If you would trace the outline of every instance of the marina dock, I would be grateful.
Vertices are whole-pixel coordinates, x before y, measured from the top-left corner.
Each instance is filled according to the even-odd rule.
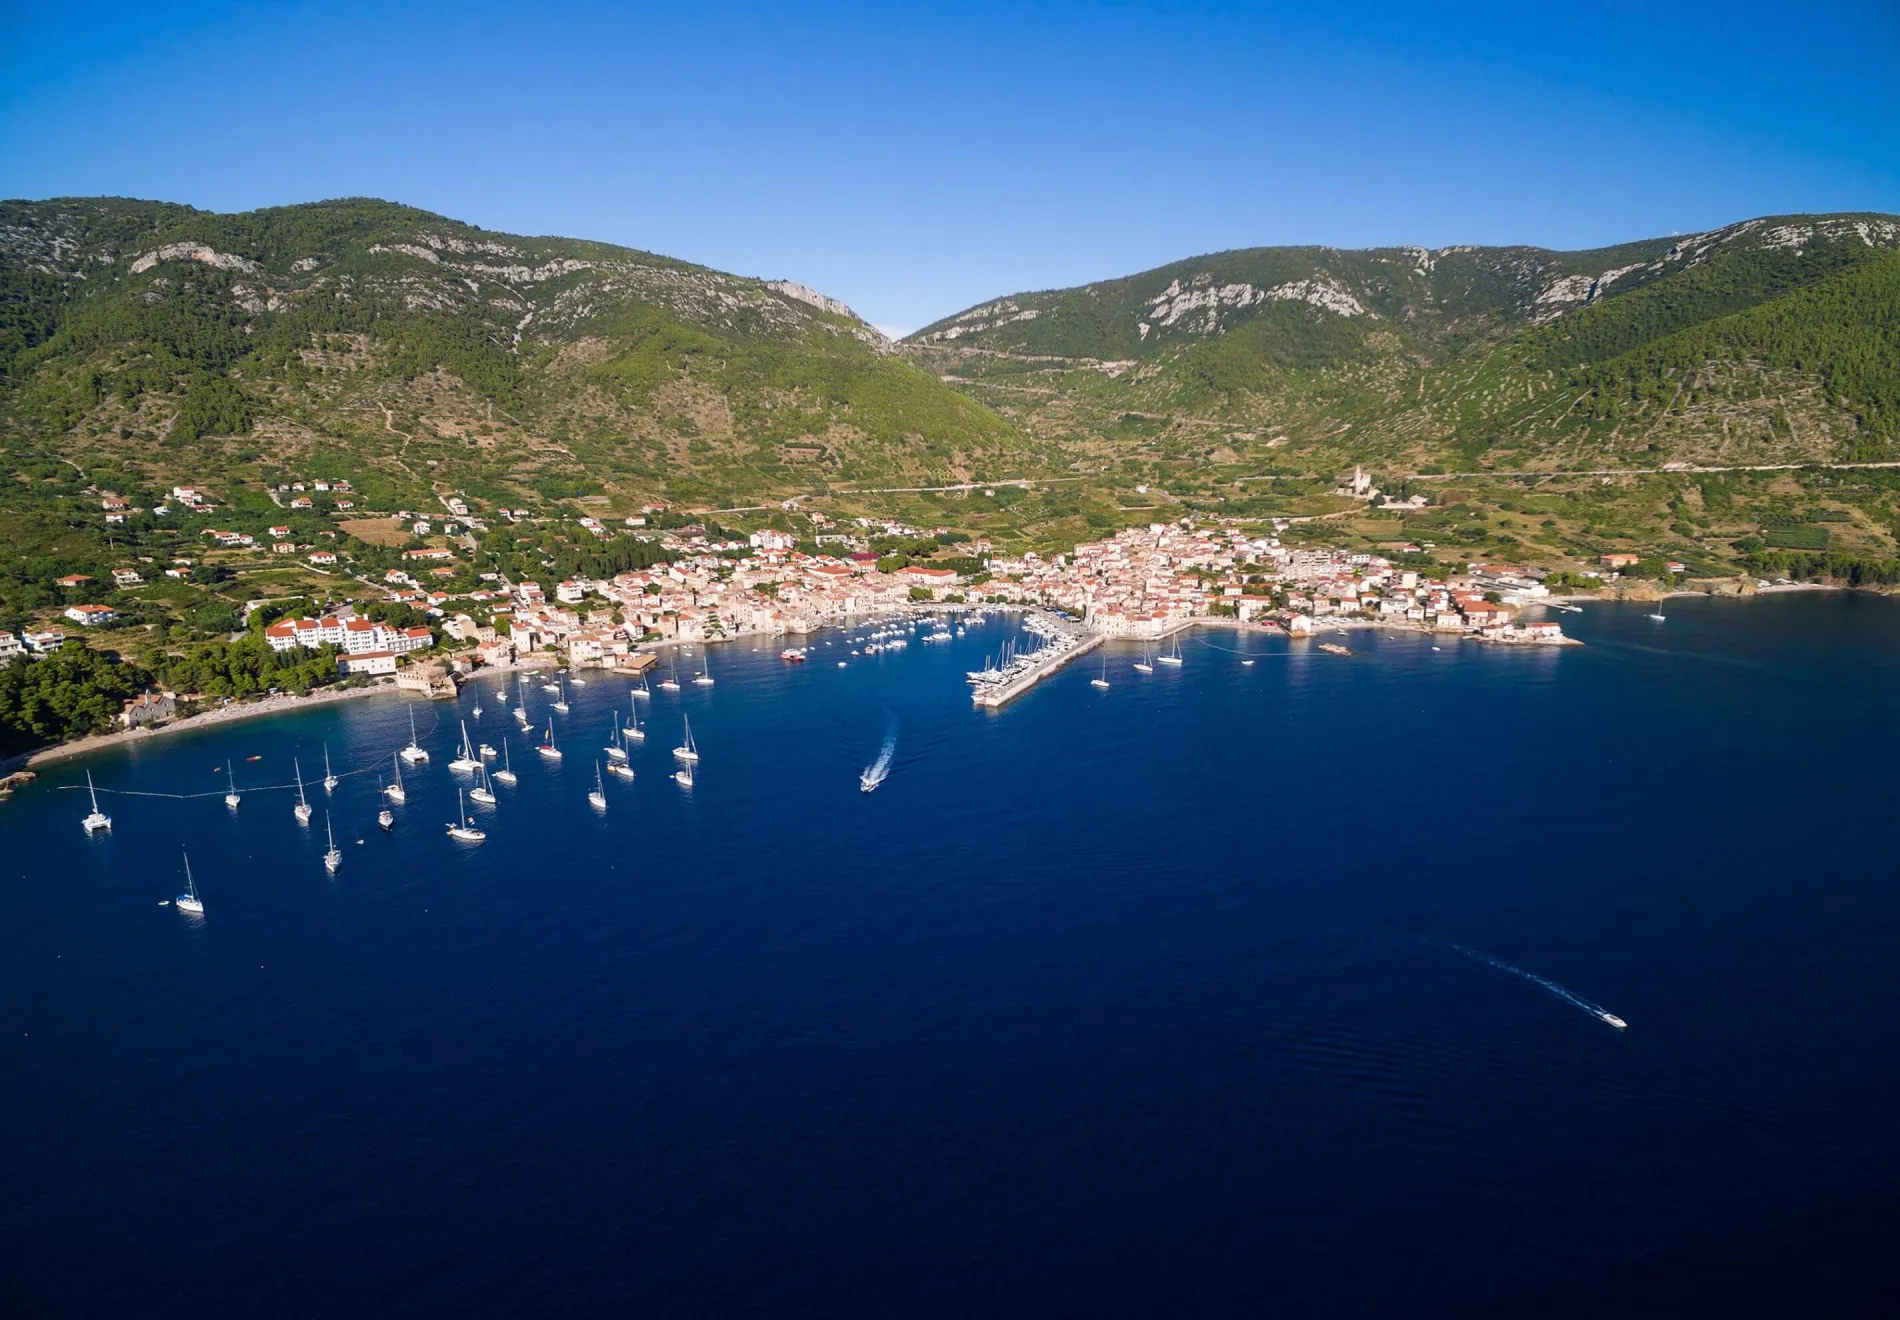
[[[985,684],[973,691],[973,703],[978,707],[999,708],[1073,660],[1088,653],[1103,644],[1106,637],[1096,634],[1079,636],[1073,645],[1059,649],[1049,648],[1031,655],[1022,671],[1002,682]]]

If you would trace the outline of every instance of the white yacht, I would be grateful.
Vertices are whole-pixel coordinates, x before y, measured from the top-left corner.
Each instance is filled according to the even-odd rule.
[[[1110,686],[1109,682],[1106,678],[1105,658],[1104,656],[1100,675],[1095,679],[1090,680],[1091,686],[1099,690],[1108,690]]]
[[[552,760],[561,760],[562,754],[555,744],[551,720],[550,720],[543,743],[537,749],[542,756]]]
[[[411,726],[411,738],[409,744],[401,750],[400,755],[403,760],[413,763],[427,762],[430,758],[428,752],[419,745],[416,735],[413,708],[409,711],[409,718]]]
[[[387,832],[393,830],[394,820],[393,813],[386,808],[378,812],[377,820],[380,827]]]
[[[672,754],[679,760],[690,764],[698,762],[700,758],[690,728],[690,721],[686,719],[684,741],[682,745],[675,748]]]
[[[583,687],[587,686],[587,680],[578,675],[570,675],[568,681],[573,686]]]
[[[470,743],[465,721],[461,722],[462,740],[458,750],[456,759],[450,762],[449,767],[452,771],[465,772],[472,772],[479,768],[480,762]]]
[[[187,879],[187,892],[176,897],[173,901],[174,905],[178,910],[195,915],[203,915],[204,906],[196,888],[189,866],[188,854],[184,854],[184,866]]]
[[[677,679],[676,669],[673,669],[669,661],[669,676],[660,683],[661,690],[677,693],[681,690],[681,686]]]
[[[1175,638],[1172,650],[1168,653],[1156,657],[1157,663],[1173,667],[1182,667],[1183,659],[1180,654],[1178,637],[1178,633]]]
[[[329,873],[334,874],[340,866],[342,859],[342,852],[335,846],[332,823],[328,813],[326,813],[326,833],[328,841],[327,851],[323,855],[323,862],[326,869]]]
[[[630,698],[634,700],[645,699],[650,699],[652,694],[645,675],[644,670],[640,676],[640,685],[630,690]]]
[[[622,735],[618,719],[618,714],[616,710],[613,714],[613,726],[609,742],[604,749],[607,756],[613,762],[624,763],[628,758],[628,754],[622,743]]]
[[[479,757],[485,762],[496,758],[499,754],[496,748],[491,744],[484,742],[478,748]]]
[[[401,761],[399,756],[393,758],[395,773],[394,781],[382,790],[388,799],[399,804],[406,802],[406,792],[403,786],[400,771]]]
[[[700,686],[712,686],[716,682],[710,673],[710,657],[709,652],[703,661],[701,669],[693,679],[694,684]]]
[[[89,770],[86,777],[91,801],[91,812],[82,821],[82,829],[89,836],[101,830],[111,831],[111,818],[101,811],[97,802],[96,791]]]
[[[622,762],[608,762],[607,771],[625,780],[632,780],[636,777],[635,772],[630,766]]]
[[[482,717],[483,713],[483,709],[478,700],[472,709],[471,713],[472,717],[479,721]]]
[[[1599,1014],[1603,1021],[1619,1030],[1627,1029],[1627,1022],[1615,1014],[1605,1011]]]
[[[467,813],[463,790],[458,788],[458,821],[447,824],[447,832],[449,836],[458,840],[470,842],[480,842],[486,838],[486,832],[475,826],[472,819]]]
[[[1149,649],[1145,644],[1142,660],[1135,662],[1133,668],[1138,672],[1144,674],[1153,674],[1154,668]]]
[[[1659,608],[1656,612],[1650,613],[1646,616],[1650,619],[1659,622],[1666,621],[1666,617]]]
[[[508,753],[509,744],[505,738],[502,749],[503,768],[494,772],[492,778],[509,786],[517,784],[517,777],[511,768]]]
[[[229,809],[236,811],[240,804],[240,798],[235,786],[234,774],[231,767],[231,763],[227,761],[228,790],[224,800]]]
[[[589,802],[595,809],[605,811],[607,804],[601,772],[600,763],[596,762],[596,784],[593,790],[588,795]]]
[[[469,799],[486,806],[493,807],[496,803],[496,799],[489,782],[489,777],[485,767],[483,767],[480,783],[469,790]]]
[[[334,792],[339,782],[338,778],[332,771],[327,751],[327,743],[324,747],[325,774],[322,783],[326,794]]]
[[[567,714],[570,708],[566,698],[565,680],[563,680],[556,699],[551,707],[556,713]]]
[[[306,799],[304,787],[298,762],[293,758],[293,765],[298,795],[297,805],[293,809],[293,814],[300,825],[308,825],[312,814],[312,810]]]
[[[676,783],[683,787],[691,789],[694,785],[694,777],[692,765],[687,764],[674,772],[672,776]]]
[[[630,702],[631,707],[629,724],[622,730],[622,738],[623,744],[628,741],[644,743],[646,736],[644,729],[640,726],[638,714],[638,705]],[[635,696],[639,695],[636,689]]]

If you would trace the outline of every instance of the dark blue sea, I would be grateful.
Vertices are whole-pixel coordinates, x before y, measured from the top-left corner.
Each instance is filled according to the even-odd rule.
[[[1017,629],[997,618],[954,643],[854,659],[830,632],[801,667],[747,641],[713,652],[716,686],[653,696],[634,783],[607,780],[604,814],[585,799],[627,680],[594,677],[555,724],[564,762],[542,762],[483,679],[450,707],[377,696],[55,764],[0,813],[0,1313],[39,1316],[1020,1315],[1657,1315],[1886,1312],[1900,1268],[1900,869],[1894,843],[1900,601],[1816,594],[1745,602],[1672,602],[1664,624],[1634,605],[1563,617],[1585,648],[1531,651],[1363,632],[1343,659],[1288,641],[1197,631],[1180,669],[1137,675],[1126,646],[1080,662],[998,713],[972,710],[963,677]],[[477,739],[509,739],[519,787],[501,788],[482,845],[454,844],[456,721],[481,699]],[[390,834],[375,826],[378,779],[415,711],[432,754]],[[292,819],[292,758],[314,782],[326,746],[344,781],[306,829]],[[705,758],[690,793],[667,778],[687,713]],[[186,847],[208,911],[196,920],[171,907]],[[114,829],[82,836],[88,769]],[[891,775],[869,795],[857,777],[894,735]],[[320,864],[326,810],[346,858],[334,878]],[[222,804],[228,758],[243,800]]]

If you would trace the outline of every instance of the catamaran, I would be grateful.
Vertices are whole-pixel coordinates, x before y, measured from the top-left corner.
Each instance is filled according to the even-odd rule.
[[[400,773],[401,762],[399,757],[393,757],[395,776],[393,783],[386,786],[383,790],[388,799],[399,804],[406,802],[406,792],[403,786]]]
[[[552,709],[558,713],[565,714],[569,712],[569,705],[566,698],[566,683],[563,678],[557,698],[552,704]]]
[[[686,719],[684,741],[682,745],[675,748],[672,754],[678,759],[689,764],[698,762],[700,758],[690,728],[690,721]]]
[[[550,719],[544,741],[538,748],[539,753],[548,759],[557,760],[561,759],[562,754],[555,744],[551,720]]]
[[[228,790],[224,800],[228,808],[235,810],[240,806],[240,798],[235,786],[234,774],[231,767],[231,763],[227,761]]]
[[[449,767],[452,771],[471,772],[479,768],[480,762],[470,743],[465,721],[461,722],[462,739],[456,759],[451,762]]]
[[[98,831],[111,829],[111,818],[101,811],[97,802],[96,791],[89,771],[87,771],[87,781],[92,810],[82,821],[82,829],[89,836]]]
[[[294,758],[293,765],[298,795],[298,802],[292,811],[300,825],[308,825],[313,811],[306,800],[303,782],[301,779],[300,766]]]
[[[334,874],[340,866],[342,859],[342,852],[335,846],[332,823],[329,815],[326,811],[326,833],[328,840],[328,847],[323,856],[323,863],[327,872]]]
[[[493,773],[492,778],[513,787],[517,782],[517,777],[510,767],[508,756],[508,741],[504,738],[502,753],[504,764],[503,768]]]
[[[195,915],[203,915],[204,906],[196,888],[189,866],[188,854],[183,854],[185,871],[187,879],[187,892],[176,897],[172,902],[178,910]]]
[[[1172,649],[1169,653],[1155,657],[1158,663],[1174,667],[1179,667],[1183,665],[1183,659],[1180,654],[1178,636],[1177,632]]]
[[[463,790],[458,787],[458,821],[449,823],[447,829],[448,836],[462,841],[473,842],[483,841],[486,837],[485,831],[475,826],[471,817],[467,813]]]
[[[489,778],[485,767],[482,767],[481,783],[469,790],[469,798],[485,806],[493,807],[496,803],[496,798],[489,783]]]
[[[413,763],[426,762],[430,759],[428,752],[419,745],[416,735],[413,708],[409,712],[409,718],[411,726],[411,738],[409,744],[401,750],[400,755],[403,760]]]
[[[622,732],[622,741],[630,741],[638,743],[643,743],[646,737],[646,733],[639,723],[637,704],[630,700],[630,723]],[[635,690],[634,695],[638,697],[639,691]]]
[[[1102,669],[1099,677],[1090,681],[1092,687],[1102,690],[1107,690],[1110,686],[1110,682],[1106,679],[1105,656],[1102,662]]]
[[[628,755],[622,743],[622,735],[618,719],[618,714],[615,710],[612,719],[613,725],[609,743],[604,746],[605,753],[612,762],[626,762]]]
[[[327,751],[327,743],[324,748],[325,775],[323,781],[323,787],[326,794],[334,792],[339,782],[338,778],[332,771]]]
[[[596,762],[596,785],[588,796],[589,803],[598,810],[605,811],[607,804],[601,772],[600,763]]]

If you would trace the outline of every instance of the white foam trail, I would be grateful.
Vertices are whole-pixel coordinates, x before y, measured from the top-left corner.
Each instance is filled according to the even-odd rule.
[[[897,728],[894,720],[889,728],[878,757],[861,773],[860,780],[861,791],[872,792],[888,777],[897,742]]]
[[[1454,943],[1447,946],[1457,952],[1502,971],[1522,978],[1542,988],[1554,996],[1591,1016],[1622,1029],[1626,1026],[1624,1020],[1600,1006],[1574,993],[1556,982],[1471,948]]]

